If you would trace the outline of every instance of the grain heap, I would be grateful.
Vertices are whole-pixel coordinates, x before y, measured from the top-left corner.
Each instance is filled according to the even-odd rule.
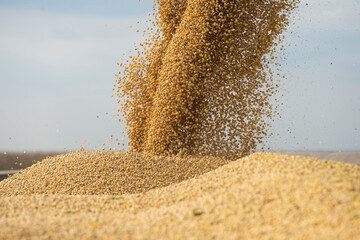
[[[146,51],[133,58],[125,68],[125,74],[119,81],[118,97],[126,97],[123,105],[132,150],[140,153],[80,152],[48,158],[0,183],[0,239],[350,239],[358,239],[360,232],[360,166],[308,158],[266,153],[259,153],[231,162],[219,157],[159,156],[147,154],[208,153],[215,155],[233,153],[237,156],[251,152],[266,133],[266,125],[263,119],[272,115],[268,99],[276,90],[265,56],[272,51],[271,47],[287,24],[289,14],[296,4],[295,0],[272,0],[266,1],[244,0],[156,0],[158,5],[156,25],[160,28],[143,46]]]
[[[243,1],[225,0],[155,0],[154,9],[156,19],[154,23],[158,30],[150,35],[148,40],[141,44],[137,56],[133,56],[128,64],[119,64],[124,67],[123,75],[119,72],[116,92],[123,116],[126,121],[131,150],[138,152],[147,152],[153,154],[200,153],[238,157],[253,151],[266,135],[269,124],[264,120],[272,117],[274,113],[268,99],[277,91],[277,86],[274,82],[269,63],[280,35],[288,24],[289,15],[297,5],[297,0],[272,0],[268,1],[248,0]]]
[[[360,235],[360,166],[310,158],[266,153],[257,153],[230,163],[198,177],[163,188],[157,188],[141,194],[126,194],[119,196],[99,195],[93,196],[75,195],[41,195],[0,197],[0,239],[318,239],[339,239],[356,240]]]
[[[222,158],[206,157],[199,158],[191,157],[182,158],[178,157],[162,157],[131,153],[93,152],[77,152],[48,158],[26,169],[15,175],[0,182],[0,196],[24,195],[39,194],[85,194],[89,195],[98,194],[103,194],[120,195],[126,193],[137,193],[147,191],[154,188],[167,186],[174,183],[178,183],[187,179],[200,175],[216,168],[228,162],[228,161]]]

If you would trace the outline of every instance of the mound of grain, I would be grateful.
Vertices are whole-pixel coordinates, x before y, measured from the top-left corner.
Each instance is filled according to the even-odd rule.
[[[125,193],[136,193],[146,191],[154,188],[166,186],[173,183],[177,183],[212,170],[226,163],[226,160],[219,158],[205,157],[201,158],[189,157],[184,158],[176,157],[160,157],[141,154],[129,153],[95,152],[77,152],[64,155],[60,155],[48,158],[39,163],[32,166],[5,180],[0,183],[0,196],[4,196],[30,194],[108,194],[117,195]]]
[[[141,194],[126,194],[119,196],[99,195],[95,196],[47,195],[14,196],[0,198],[0,239],[14,239],[18,238],[35,239],[357,239],[360,234],[360,166],[311,158],[265,153],[258,153],[228,164],[198,177],[162,188],[157,188]]]

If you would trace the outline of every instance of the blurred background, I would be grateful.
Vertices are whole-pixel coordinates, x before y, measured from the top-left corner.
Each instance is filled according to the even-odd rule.
[[[56,153],[84,148],[88,150],[102,149],[104,143],[107,149],[116,146],[111,137],[119,138],[121,143],[127,144],[127,136],[122,133],[124,127],[114,116],[118,108],[115,99],[111,97],[115,76],[120,69],[116,64],[121,57],[125,57],[143,40],[142,31],[148,27],[147,19],[152,11],[152,0],[80,0],[76,1],[34,0],[0,0],[0,154],[3,158],[14,153],[40,153]],[[281,105],[280,110],[281,118],[275,122],[272,131],[274,135],[268,139],[267,146],[273,151],[360,151],[360,0],[304,0],[293,16],[288,30],[285,34],[287,42],[292,44],[285,49],[282,70],[287,77],[281,80],[282,90],[277,97]]]

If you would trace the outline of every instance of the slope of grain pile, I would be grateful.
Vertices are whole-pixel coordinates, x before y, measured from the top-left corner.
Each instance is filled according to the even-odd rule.
[[[179,182],[207,172],[224,164],[228,161],[222,158],[206,157],[199,158],[191,157],[161,157],[142,154],[131,153],[93,152],[77,152],[48,158],[36,164],[1,182],[0,183],[0,196],[4,195],[8,196],[12,195],[47,194],[108,194],[117,195],[125,193],[137,193]]]
[[[245,158],[232,162],[205,174],[183,182],[137,194],[125,194],[120,196],[100,195],[95,196],[85,195],[40,195],[0,197],[0,239],[14,239],[18,238],[35,239],[355,239],[360,235],[360,166],[304,157],[298,157],[268,153],[257,153]]]

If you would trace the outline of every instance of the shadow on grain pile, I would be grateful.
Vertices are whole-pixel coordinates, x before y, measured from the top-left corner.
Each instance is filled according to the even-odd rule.
[[[356,239],[360,234],[360,167],[355,165],[306,157],[299,157],[269,153],[256,153],[246,157],[226,164],[204,174],[179,183],[136,194],[110,195],[64,195],[60,194],[48,195],[20,195],[0,198],[0,238],[8,239],[20,237],[66,239],[177,239],[340,239]],[[186,171],[201,173],[211,169],[196,165],[199,161],[188,160],[187,169],[183,171],[162,169],[167,165],[162,162],[173,162],[168,166],[184,165],[183,160],[166,158],[159,162],[162,166],[152,167],[143,156],[123,154],[95,153],[76,153],[48,159],[24,171],[21,176],[0,183],[1,194],[12,195],[31,192],[24,192],[31,184],[49,192],[56,191],[55,182],[60,189],[71,189],[70,184],[76,184],[78,188],[72,188],[73,193],[97,188],[99,192],[113,191],[117,188],[124,192],[133,192],[127,187],[134,186],[143,192],[147,186],[162,186],[161,179],[168,184],[190,176],[186,175]],[[106,183],[105,177],[101,180],[95,180],[94,176],[105,176],[95,172],[104,171],[103,167],[112,169],[106,179],[110,180],[112,171],[121,172],[131,171],[135,173],[130,179],[134,182],[128,185],[121,182]],[[62,172],[65,182],[56,182],[56,176],[46,172],[44,167],[54,166],[51,171],[56,171],[55,162],[61,162],[63,168],[69,167],[67,171]],[[143,171],[151,172],[160,179],[155,183],[149,179],[137,184]],[[167,173],[160,176],[157,170],[163,170]],[[133,159],[131,164],[121,164],[127,160]],[[45,178],[54,182],[41,183]],[[123,176],[119,173],[116,177]]]

